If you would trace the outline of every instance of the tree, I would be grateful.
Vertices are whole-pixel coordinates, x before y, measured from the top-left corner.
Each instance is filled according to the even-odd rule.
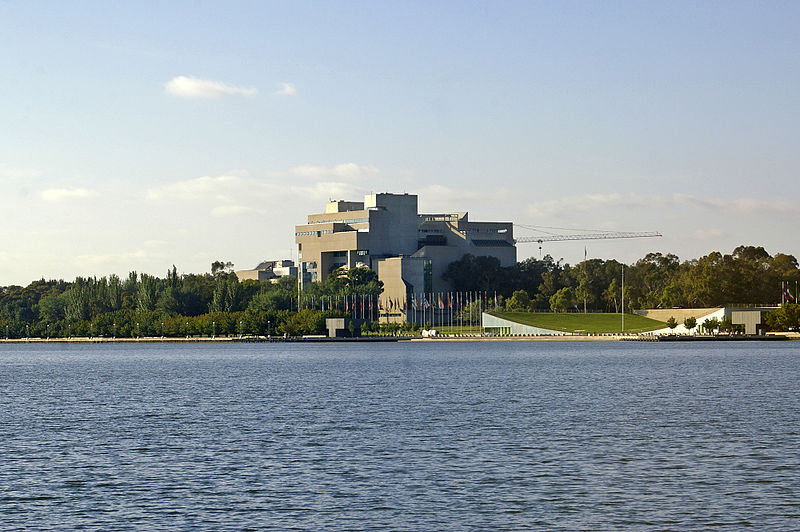
[[[676,328],[678,324],[674,316],[670,316],[670,318],[666,321],[666,325],[672,330]]]
[[[577,299],[583,301],[583,310],[585,314],[587,311],[587,302],[593,302],[595,297],[593,293],[590,281],[584,276],[580,281],[578,285],[575,289],[575,294]]]
[[[486,292],[499,290],[503,291],[503,284],[508,275],[507,269],[501,267],[499,258],[487,256],[474,256],[466,253],[460,260],[450,263],[442,278],[451,282],[455,291],[473,291]]]
[[[559,290],[549,298],[550,308],[555,312],[563,312],[574,303],[574,295],[572,290],[569,286],[559,289]]]
[[[39,304],[39,312],[40,318],[49,323],[55,323],[64,319],[65,315],[65,302],[62,294],[48,294],[40,299]]]
[[[231,273],[235,264],[229,261],[225,262],[221,261],[214,261],[211,265],[211,274],[216,277],[220,274],[225,273]]]
[[[769,330],[774,331],[781,331],[798,330],[800,327],[800,304],[786,303],[779,309],[766,313],[764,317],[764,321]]]
[[[695,317],[691,316],[686,318],[683,323],[687,330],[691,331],[692,330],[696,327],[697,323],[697,321]]]
[[[506,310],[511,311],[526,311],[530,309],[531,305],[531,298],[525,290],[516,290],[511,297],[506,303]]]
[[[349,269],[343,266],[334,270],[323,283],[310,283],[304,289],[303,294],[304,298],[335,297],[352,296],[352,295],[377,297],[383,292],[383,282],[378,280],[377,272],[369,268],[361,266]],[[293,278],[284,277],[279,279],[278,285],[288,287],[289,281],[294,284],[291,290],[295,290],[296,282]]]
[[[614,277],[603,292],[602,297],[606,305],[606,310],[610,310],[610,308],[613,304],[615,314],[619,311],[620,284],[616,277]]]
[[[83,279],[77,277],[76,281],[70,289],[64,293],[65,303],[65,319],[68,321],[80,321],[89,319],[89,297],[88,290]]]
[[[720,323],[717,318],[711,318],[704,321],[702,325],[702,328],[706,333],[711,334],[719,328]]]

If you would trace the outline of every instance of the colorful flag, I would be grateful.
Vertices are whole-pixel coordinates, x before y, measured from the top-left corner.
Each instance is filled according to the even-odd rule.
[[[783,287],[783,293],[785,300],[791,303],[795,303],[796,302],[796,298],[791,294],[787,287]]]

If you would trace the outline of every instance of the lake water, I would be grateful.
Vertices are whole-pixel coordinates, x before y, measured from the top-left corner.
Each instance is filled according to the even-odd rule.
[[[120,529],[147,528],[274,529],[593,529],[646,528],[681,530],[706,527],[800,529],[800,343],[691,344],[542,342],[426,343],[391,344],[276,344],[0,345],[0,527]]]

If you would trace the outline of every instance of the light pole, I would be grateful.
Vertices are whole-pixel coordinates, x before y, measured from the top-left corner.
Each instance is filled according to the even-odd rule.
[[[189,324],[187,320],[185,325],[186,329],[186,337],[188,340],[189,336]]]
[[[163,341],[164,335],[164,324],[162,320],[161,325],[161,338]]]
[[[114,320],[113,325],[113,332],[112,339],[115,339],[116,335],[116,323]]]
[[[212,339],[216,338],[215,337],[215,332],[216,328],[215,325],[215,321],[212,321]]]
[[[271,335],[271,322],[272,321],[268,320],[268,339]]]
[[[29,338],[29,326],[30,325],[26,324],[26,342]]]
[[[139,322],[136,322],[136,336],[138,340],[140,337],[140,331]]]
[[[50,334],[49,332],[50,326],[49,322],[46,326],[46,332],[47,340],[51,339],[50,338]]]
[[[241,319],[239,322],[239,338],[243,337],[242,336],[242,325],[243,323]]]
[[[621,273],[621,321],[622,333],[624,333],[624,305],[624,265],[623,263]]]
[[[71,324],[72,323],[68,324],[68,338],[71,339]]]

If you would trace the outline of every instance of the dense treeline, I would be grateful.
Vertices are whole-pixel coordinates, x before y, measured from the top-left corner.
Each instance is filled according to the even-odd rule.
[[[625,309],[710,307],[745,304],[777,304],[781,302],[781,283],[785,282],[791,293],[796,296],[796,281],[800,280],[797,258],[781,253],[771,256],[763,247],[739,246],[730,254],[712,253],[700,258],[682,262],[673,254],[650,253],[632,265],[625,265]],[[621,304],[622,264],[615,260],[590,259],[573,266],[555,261],[548,255],[543,260],[529,259],[503,269],[495,258],[467,256],[451,264],[445,276],[452,281],[456,290],[495,292],[504,298],[505,306],[513,310],[587,310],[619,312]]]
[[[234,274],[220,262],[212,264],[212,273],[179,275],[174,266],[164,278],[133,272],[124,280],[114,275],[107,278],[78,278],[73,282],[39,280],[25,287],[11,286],[0,289],[0,334],[13,338],[32,336],[46,337],[91,336],[111,337],[225,335],[248,334],[314,334],[324,331],[324,318],[335,313],[309,310],[298,311],[296,281],[291,278],[282,279],[276,284],[251,281],[239,282]]]
[[[364,269],[342,270],[323,283],[314,283],[298,298],[296,279],[283,277],[278,283],[238,282],[230,263],[214,262],[210,273],[178,275],[174,265],[164,278],[132,272],[127,277],[77,278],[73,282],[38,280],[25,287],[11,286],[0,288],[0,335],[12,338],[33,337],[102,336],[106,337],[280,334],[296,335],[324,333],[325,317],[344,315],[344,309],[321,308],[320,301],[378,298],[383,288],[374,271]],[[762,247],[740,246],[730,254],[713,253],[697,259],[682,262],[673,254],[650,253],[632,265],[625,265],[625,309],[722,306],[736,304],[775,304],[781,302],[781,282],[795,295],[800,273],[795,257],[783,254],[770,255]],[[580,310],[618,312],[621,306],[621,277],[623,265],[615,260],[590,259],[573,266],[550,258],[525,260],[508,268],[501,268],[496,258],[467,256],[451,264],[445,276],[452,282],[455,291],[496,293],[499,302],[510,310]],[[799,313],[794,306],[788,306],[765,319],[772,329],[796,327]]]

